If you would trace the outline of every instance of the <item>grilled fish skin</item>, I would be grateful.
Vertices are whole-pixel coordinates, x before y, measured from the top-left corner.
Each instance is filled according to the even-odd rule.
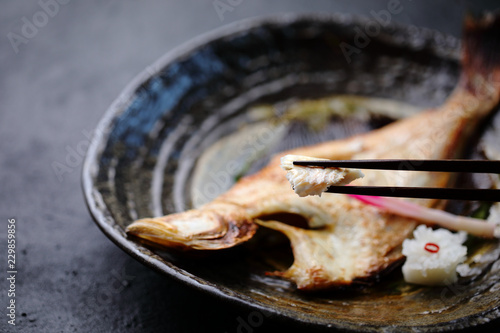
[[[290,239],[295,261],[285,272],[272,273],[294,281],[299,289],[314,290],[349,284],[376,274],[402,259],[401,244],[411,233],[416,225],[415,221],[383,212],[340,194],[329,194],[322,197],[299,197],[292,191],[283,171],[280,167],[280,158],[287,154],[308,156],[327,159],[445,159],[458,157],[469,135],[500,101],[500,17],[488,17],[477,22],[469,18],[465,21],[463,74],[455,90],[442,107],[423,112],[411,118],[401,120],[366,134],[291,150],[278,155],[260,172],[243,178],[227,192],[201,208],[163,217],[138,220],[127,227],[127,232],[168,247],[211,250],[231,247],[251,238],[259,225],[280,231]],[[423,186],[444,187],[450,180],[450,174],[444,173],[363,170],[365,177],[361,180],[355,180],[353,184],[389,186]],[[310,229],[303,229],[278,221],[264,221],[266,216],[284,212],[300,215],[307,220]],[[415,200],[418,204],[436,207],[441,203],[437,200]],[[411,169],[412,165],[402,165],[401,170]]]

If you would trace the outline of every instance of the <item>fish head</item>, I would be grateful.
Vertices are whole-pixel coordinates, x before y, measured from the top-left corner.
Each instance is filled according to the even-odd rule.
[[[232,204],[220,203],[203,206],[201,209],[190,210],[161,217],[140,219],[136,221],[127,228],[127,233],[159,245],[161,246],[180,249],[197,249],[212,250],[228,248],[245,241],[251,238],[257,229],[257,225],[249,218],[247,213],[244,209]]]

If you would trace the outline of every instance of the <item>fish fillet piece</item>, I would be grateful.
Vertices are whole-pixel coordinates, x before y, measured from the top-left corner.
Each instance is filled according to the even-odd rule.
[[[337,186],[346,185],[359,178],[361,178],[365,175],[360,171],[356,169],[334,168],[311,167],[294,165],[292,161],[305,161],[326,160],[297,155],[287,155],[281,158],[281,168],[287,171],[286,177],[291,184],[295,192],[301,197],[312,195],[316,195],[321,196],[322,193],[326,191],[329,186]]]
[[[248,240],[255,232],[257,224],[280,231],[290,239],[295,261],[287,271],[273,273],[295,282],[300,290],[314,290],[352,283],[372,276],[402,259],[401,244],[411,233],[416,225],[415,221],[383,212],[340,194],[329,194],[322,197],[299,197],[292,191],[283,171],[280,167],[280,157],[288,154],[303,155],[327,159],[387,159],[445,159],[458,157],[466,140],[477,125],[499,103],[500,89],[499,51],[500,21],[496,16],[477,22],[468,19],[465,24],[463,74],[455,90],[442,107],[423,112],[413,117],[395,122],[375,131],[342,140],[337,140],[291,150],[277,156],[258,173],[242,178],[230,190],[198,209],[163,217],[138,220],[127,228],[128,233],[153,241],[165,246],[207,250],[227,248]],[[365,170],[362,185],[401,186],[446,186],[450,179],[449,173],[386,171]],[[279,213],[296,214],[306,220],[310,229],[303,229],[269,219]],[[424,206],[438,206],[439,200],[413,200]],[[412,165],[401,165],[402,170],[412,169]]]

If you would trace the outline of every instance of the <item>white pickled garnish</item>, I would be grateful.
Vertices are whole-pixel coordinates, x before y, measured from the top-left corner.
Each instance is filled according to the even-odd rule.
[[[457,266],[465,260],[467,252],[467,248],[461,244],[466,240],[466,232],[453,233],[445,229],[440,229],[434,230],[423,225],[419,225],[414,232],[414,239],[408,239],[403,242],[403,248],[402,252],[406,257],[406,261],[402,268],[403,274],[406,282],[423,285],[445,285],[453,283],[457,281]]]
[[[496,226],[495,227],[494,231],[494,235],[496,238],[500,238],[500,203],[496,203],[491,206],[487,220],[489,222]]]

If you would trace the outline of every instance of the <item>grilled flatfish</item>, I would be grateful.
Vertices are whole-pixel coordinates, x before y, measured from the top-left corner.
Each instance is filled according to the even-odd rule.
[[[286,154],[305,155],[317,158],[336,159],[445,159],[458,157],[466,141],[482,119],[498,104],[500,93],[500,67],[496,66],[500,60],[500,18],[486,17],[480,21],[466,20],[464,36],[463,73],[456,88],[443,106],[423,112],[415,116],[398,121],[366,134],[291,150],[278,155],[258,173],[242,178],[230,190],[198,209],[155,218],[137,220],[126,229],[128,233],[167,247],[208,250],[228,248],[250,239],[259,225],[283,232],[290,240],[294,256],[293,265],[285,271],[272,273],[296,282],[298,289],[313,290],[348,284],[376,275],[402,259],[401,244],[415,228],[416,221],[387,213],[340,194],[326,194],[321,197],[299,197],[291,188],[280,165],[280,158]],[[353,185],[420,186],[444,187],[450,182],[450,174],[443,173],[363,170],[365,178],[354,181]],[[280,213],[297,214],[307,221],[309,228],[303,229],[270,218]],[[430,200],[413,200],[421,205],[437,207],[440,201]],[[411,169],[413,165],[402,165],[401,170]]]

